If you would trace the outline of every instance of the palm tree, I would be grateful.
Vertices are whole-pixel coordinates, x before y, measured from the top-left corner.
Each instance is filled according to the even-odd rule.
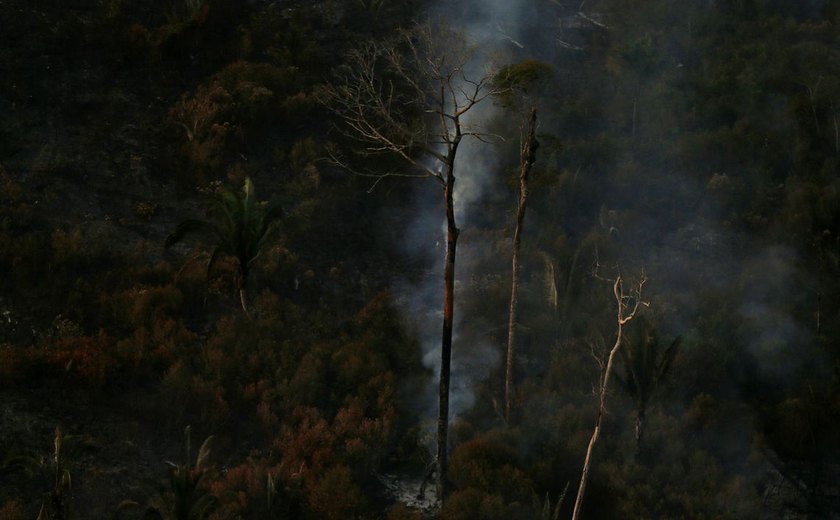
[[[27,477],[41,481],[46,488],[38,515],[36,520],[64,520],[70,517],[71,485],[72,481],[71,472],[75,464],[76,450],[72,449],[76,443],[76,437],[64,435],[59,427],[55,428],[53,450],[49,456],[41,453],[27,453],[11,456],[0,465],[0,473],[5,472],[13,473],[18,472]]]
[[[166,461],[170,468],[168,474],[168,491],[152,499],[142,518],[152,520],[205,520],[219,506],[219,499],[214,495],[206,491],[206,481],[209,474],[209,468],[210,446],[214,436],[207,437],[200,447],[194,465],[191,459],[191,427],[187,426],[185,430],[185,462],[180,465]]]
[[[275,234],[283,213],[278,200],[273,200],[267,203],[257,203],[254,185],[250,178],[246,178],[243,187],[239,192],[226,188],[221,188],[209,197],[207,211],[208,220],[189,219],[180,223],[174,232],[165,239],[165,247],[169,247],[191,234],[200,234],[209,235],[216,243],[207,265],[208,279],[216,262],[224,256],[234,257],[237,262],[237,270],[235,276],[235,286],[238,292],[242,309],[249,317],[246,301],[246,284],[251,265]]]
[[[620,351],[624,364],[623,374],[617,374],[620,385],[633,400],[637,412],[635,434],[637,450],[640,448],[644,432],[644,425],[646,410],[654,393],[667,377],[681,342],[681,337],[675,338],[664,350],[653,324],[641,315],[629,332],[624,347]]]

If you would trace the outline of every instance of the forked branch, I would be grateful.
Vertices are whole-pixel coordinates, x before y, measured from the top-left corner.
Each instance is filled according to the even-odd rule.
[[[607,389],[615,358],[622,344],[624,326],[634,319],[641,307],[648,307],[650,303],[642,299],[642,292],[647,279],[643,274],[629,293],[625,292],[623,277],[619,273],[613,281],[613,293],[616,304],[616,323],[617,329],[615,341],[608,355],[606,364],[602,366],[597,392],[598,404],[594,428],[587,447],[581,478],[572,516],[572,520],[578,520],[587,483],[594,446],[600,434],[602,418],[605,412]]]

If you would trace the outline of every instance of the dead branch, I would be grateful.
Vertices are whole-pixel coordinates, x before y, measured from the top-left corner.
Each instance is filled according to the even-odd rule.
[[[427,22],[400,33],[397,38],[386,42],[368,41],[350,53],[334,82],[324,87],[319,96],[322,103],[340,119],[334,130],[361,146],[353,152],[363,157],[390,155],[400,158],[414,173],[389,172],[380,175],[370,171],[361,175],[377,179],[376,184],[385,177],[433,177],[444,185],[445,166],[463,137],[472,137],[484,142],[502,138],[464,125],[463,116],[487,98],[499,92],[489,81],[490,75],[474,78],[465,71],[473,52],[459,33]],[[354,174],[361,174],[344,159],[332,163]]]
[[[472,77],[467,70],[472,50],[466,43],[463,35],[447,28],[445,24],[427,22],[399,34],[397,38],[384,42],[368,42],[349,55],[335,82],[322,90],[321,102],[339,117],[338,131],[360,145],[354,152],[364,158],[384,154],[400,159],[410,170],[406,173],[367,174],[375,179],[371,190],[385,177],[432,177],[442,184],[447,225],[444,264],[443,313],[435,472],[437,476],[438,497],[442,500],[447,493],[449,402],[452,338],[455,294],[454,283],[456,247],[459,234],[454,211],[455,159],[463,137],[483,138],[487,135],[474,128],[466,127],[462,119],[476,106],[497,91],[490,81],[490,76]],[[337,165],[348,163],[338,157]]]
[[[390,177],[401,178],[422,178],[431,177],[440,182],[441,178],[439,174],[435,173],[433,174],[426,170],[419,173],[410,173],[390,171],[386,172],[376,171],[367,169],[361,170],[348,163],[335,149],[327,148],[327,157],[320,159],[341,169],[360,177],[364,177],[372,179],[372,183],[366,192],[371,193],[380,182],[385,179]]]
[[[642,299],[642,291],[647,279],[643,273],[640,278],[629,293],[625,292],[622,276],[620,272],[613,281],[613,293],[616,304],[616,323],[617,329],[615,341],[609,353],[606,364],[602,367],[598,389],[598,404],[594,428],[588,444],[578,491],[573,512],[572,520],[578,520],[589,474],[592,453],[601,431],[601,423],[606,407],[606,398],[609,380],[612,371],[614,360],[622,344],[624,326],[634,319],[641,307],[646,307],[650,304]]]
[[[587,15],[580,10],[577,14],[580,18],[590,23],[595,26],[608,31],[610,27],[603,23],[598,21]]]

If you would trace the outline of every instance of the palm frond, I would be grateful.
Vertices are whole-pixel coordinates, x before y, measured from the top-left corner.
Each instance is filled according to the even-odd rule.
[[[222,247],[218,246],[213,249],[213,250],[208,261],[206,271],[206,278],[208,282],[210,280],[213,269],[217,263],[219,259],[224,256],[224,252]]]
[[[250,177],[247,177],[242,189],[243,195],[242,202],[244,215],[249,218],[255,215],[256,199],[256,195],[254,185]]]
[[[207,465],[209,460],[210,454],[210,447],[213,440],[214,436],[211,435],[206,438],[199,449],[199,451],[196,459],[195,468],[204,469]]]
[[[657,371],[657,378],[658,382],[662,381],[666,378],[679,351],[682,341],[682,337],[678,335],[671,343],[662,356]]]
[[[628,332],[624,348],[620,351],[624,367],[623,374],[618,377],[621,385],[628,395],[637,401],[639,407],[644,408],[661,382],[666,378],[678,351],[681,339],[677,337],[664,352],[662,352],[659,336],[653,324],[643,316],[638,318],[634,325]]]
[[[193,219],[189,219],[179,223],[174,232],[166,237],[164,245],[167,248],[179,242],[189,235],[194,234],[202,234],[202,233],[218,235],[218,229],[210,223],[205,221]]]
[[[141,505],[137,502],[132,500],[126,499],[121,502],[116,508],[112,517],[112,520],[120,520],[125,517],[125,512],[131,510],[135,510]]]
[[[200,233],[211,234],[216,243],[207,266],[207,278],[210,278],[214,265],[221,256],[228,255],[236,257],[238,264],[237,290],[244,291],[250,266],[274,237],[278,229],[278,222],[283,214],[279,200],[275,199],[265,204],[258,203],[254,183],[247,177],[242,189],[235,191],[225,187],[214,192],[207,200],[207,221],[191,219],[181,223],[172,234],[167,237],[165,244],[167,248],[192,233]]]
[[[216,496],[207,494],[209,495],[204,495],[197,499],[190,509],[188,516],[189,520],[204,520],[209,516],[218,505],[219,501]]]

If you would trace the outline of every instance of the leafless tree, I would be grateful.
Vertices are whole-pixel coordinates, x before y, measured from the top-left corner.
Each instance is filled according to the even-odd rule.
[[[594,446],[600,434],[602,418],[605,412],[607,389],[615,358],[622,344],[624,327],[635,318],[638,310],[643,306],[648,306],[647,302],[642,299],[642,292],[646,279],[643,275],[629,293],[625,292],[622,275],[618,274],[612,282],[613,293],[616,304],[616,323],[617,329],[615,341],[607,357],[606,363],[601,362],[602,368],[597,391],[598,403],[594,428],[588,444],[578,491],[575,502],[572,519],[578,520],[585,491],[590,468],[591,458]]]
[[[356,153],[365,157],[367,164],[371,164],[370,158],[378,156],[396,157],[407,168],[382,172],[369,167],[360,167],[336,153],[331,156],[342,167],[372,179],[372,188],[387,177],[428,177],[439,183],[443,192],[446,221],[446,248],[444,264],[444,291],[436,455],[437,491],[441,500],[446,494],[450,372],[454,308],[454,285],[456,248],[459,232],[455,217],[454,191],[456,180],[455,161],[460,144],[466,136],[484,140],[486,135],[467,123],[467,115],[481,102],[495,93],[488,71],[471,69],[473,52],[462,34],[442,24],[430,22],[399,33],[397,38],[384,42],[367,42],[351,53],[336,82],[325,88],[322,97],[327,107],[340,116],[343,124],[338,127],[343,134],[357,143]]]

